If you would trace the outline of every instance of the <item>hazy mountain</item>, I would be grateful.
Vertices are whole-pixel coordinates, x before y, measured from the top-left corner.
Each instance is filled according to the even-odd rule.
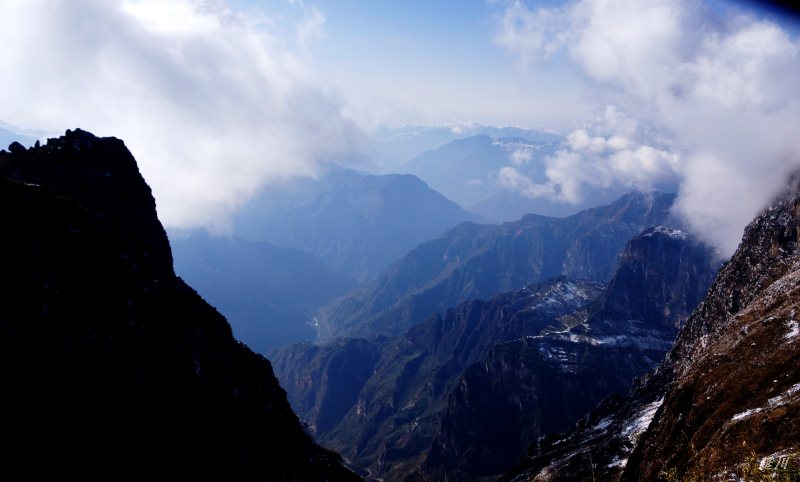
[[[529,441],[540,435],[563,430],[606,395],[626,392],[633,378],[648,371],[670,346],[679,324],[702,297],[716,270],[708,249],[663,230],[649,230],[628,244],[610,288],[605,292],[603,283],[559,278],[491,298],[466,302],[411,329],[402,336],[372,340],[340,339],[326,345],[300,344],[273,352],[276,371],[292,403],[323,444],[341,451],[351,462],[377,477],[398,481],[414,472],[419,478],[470,480],[504,473],[520,458]],[[608,318],[613,308],[618,318]],[[642,304],[655,309],[641,311]]]
[[[11,143],[16,142],[28,147],[33,145],[37,139],[37,136],[33,133],[28,132],[26,133],[20,129],[0,121],[0,146],[9,146]]]
[[[613,275],[619,254],[629,240],[647,227],[667,222],[674,195],[661,193],[646,194],[632,192],[605,206],[587,210],[566,218],[556,218],[528,215],[515,222],[494,226],[465,223],[449,231],[445,235],[417,247],[386,271],[374,282],[321,310],[319,316],[321,337],[328,338],[335,334],[366,336],[377,333],[399,334],[437,312],[443,313],[446,309],[466,300],[490,297],[500,292],[516,289],[531,283],[563,275],[606,282]]]
[[[596,206],[613,202],[622,193],[615,190],[594,190],[588,187],[585,189],[586,199],[579,204],[574,204],[551,200],[545,197],[531,198],[511,189],[500,189],[486,199],[466,206],[468,210],[486,218],[498,222],[507,222],[515,220],[529,213],[558,217],[565,217],[586,209]]]
[[[450,126],[415,125],[407,126],[381,126],[370,135],[370,155],[389,171],[393,171],[397,169],[405,162],[427,151],[435,149],[452,141],[476,135],[483,134],[496,139],[514,137],[540,143],[556,142],[562,139],[561,135],[553,133],[514,127],[500,127],[484,126],[477,124],[466,124]]]
[[[659,476],[674,480],[796,480],[800,469],[796,458],[800,441],[797,424],[800,419],[800,354],[796,303],[800,293],[800,258],[798,254],[800,201],[796,178],[788,193],[755,219],[746,229],[738,250],[721,271],[708,294],[684,326],[673,348],[654,372],[637,384],[627,397],[606,400],[567,433],[547,438],[530,446],[526,459],[506,477],[511,480],[653,480]]]
[[[215,237],[202,232],[187,236],[172,235],[170,240],[174,257],[175,271],[227,318],[237,339],[246,343],[251,349],[263,353],[278,346],[305,340],[313,340],[316,335],[313,319],[314,310],[358,285],[354,280],[335,273],[314,256],[304,252],[279,247],[263,242],[251,242],[235,238]]]
[[[497,194],[506,190],[498,182],[498,173],[501,168],[512,165],[536,181],[543,181],[545,177],[545,169],[544,158],[552,153],[560,146],[560,142],[535,142],[522,138],[494,138],[484,133],[456,140],[421,154],[410,160],[401,167],[402,171],[417,175],[435,189],[463,206],[479,206]],[[551,214],[547,213],[533,211],[538,214]],[[521,156],[515,160],[513,156]]]
[[[314,254],[336,272],[363,281],[369,280],[419,244],[441,234],[446,230],[464,221],[478,221],[479,217],[465,211],[412,175],[366,175],[343,169],[333,169],[319,180],[307,179],[296,179],[280,185],[271,186],[249,203],[237,216],[234,223],[234,234],[245,239],[266,241],[277,245],[301,250]]]
[[[300,426],[272,372],[269,362],[234,340],[225,319],[174,274],[168,239],[156,215],[154,200],[125,144],[114,138],[100,139],[78,129],[30,151],[14,144],[10,153],[0,152],[0,215],[5,223],[0,250],[4,254],[0,318],[0,374],[5,389],[1,401],[4,473],[38,479],[72,478],[86,480],[164,477],[177,480],[358,480],[340,464],[340,457],[315,445]]]

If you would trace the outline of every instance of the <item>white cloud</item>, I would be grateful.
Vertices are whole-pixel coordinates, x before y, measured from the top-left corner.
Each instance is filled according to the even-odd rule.
[[[276,22],[269,18],[235,11],[219,0],[126,0],[112,3],[104,0],[0,0],[0,46],[0,119],[16,124],[58,132],[74,127],[123,138],[138,160],[143,174],[153,188],[161,219],[167,226],[224,229],[229,215],[254,192],[271,180],[290,176],[315,174],[332,156],[349,150],[358,133],[342,115],[342,106],[336,95],[323,87],[308,65],[303,45],[288,43],[275,34]],[[317,36],[324,19],[319,12],[297,9],[297,41],[303,43]]]
[[[547,182],[539,191],[574,203],[586,188],[618,185],[643,187],[676,181],[679,195],[675,209],[695,230],[729,254],[740,240],[742,228],[779,191],[791,171],[800,167],[800,137],[792,134],[800,123],[800,44],[775,23],[731,11],[721,18],[701,3],[688,0],[575,0],[555,9],[535,11],[519,1],[506,3],[498,41],[524,60],[548,57],[558,46],[598,85],[605,89],[603,102],[610,100],[619,107],[614,113],[570,134],[567,148],[548,159]],[[547,20],[551,26],[539,28]]]
[[[307,13],[304,18],[299,21],[296,25],[296,33],[298,42],[303,49],[306,49],[308,45],[311,41],[322,39],[324,36],[324,27],[326,20],[325,15],[315,7],[305,9]]]
[[[563,26],[564,17],[558,9],[541,7],[535,10],[530,10],[522,0],[511,0],[507,5],[499,19],[499,28],[494,40],[500,45],[515,51],[523,62],[527,64],[533,61],[548,57],[559,49],[564,40],[563,35],[564,31]]]
[[[537,184],[532,179],[511,166],[505,166],[498,171],[496,182],[500,187],[516,192],[526,197],[535,198],[544,196],[551,197],[555,196],[554,185],[550,184]]]
[[[514,166],[520,166],[530,162],[533,156],[533,148],[530,146],[526,146],[522,145],[515,148],[509,156],[509,159]]]

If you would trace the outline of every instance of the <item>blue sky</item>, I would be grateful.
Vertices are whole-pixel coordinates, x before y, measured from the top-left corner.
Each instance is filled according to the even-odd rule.
[[[679,191],[676,213],[725,252],[733,251],[742,227],[767,203],[792,171],[800,167],[800,91],[800,44],[796,20],[769,8],[719,0],[491,0],[427,1],[329,0],[0,0],[0,121],[53,134],[76,127],[125,139],[156,194],[161,221],[173,228],[205,227],[223,232],[230,216],[257,191],[289,177],[320,175],[331,163],[356,158],[376,124],[442,124],[462,122],[555,129],[566,135],[562,148],[544,160],[547,180],[537,183],[508,166],[504,172],[521,195],[575,204],[588,192],[610,188],[645,189],[669,183]]]
[[[233,4],[245,9],[262,10],[275,19],[272,29],[287,40],[295,34],[292,25],[299,12],[317,9],[325,18],[321,36],[308,44],[309,59],[329,86],[343,95],[351,113],[365,128],[380,123],[395,124],[469,122],[497,125],[515,125],[554,129],[567,132],[592,115],[596,93],[593,83],[561,53],[534,65],[522,65],[510,52],[495,41],[498,31],[498,18],[510,2],[499,0],[384,1],[378,0],[236,0]],[[786,14],[761,2],[713,0],[705,3],[721,16],[738,10],[773,19],[796,32],[796,23],[787,19]],[[533,8],[562,6],[564,1],[545,0],[526,2]]]
[[[347,0],[343,1],[323,0],[312,3],[325,15],[324,37],[310,47],[321,74],[344,93],[367,122],[408,123],[446,123],[452,121],[468,121],[499,125],[512,124],[562,129],[571,128],[573,120],[588,115],[588,110],[580,98],[586,87],[580,75],[566,62],[552,62],[540,65],[534,70],[520,68],[509,53],[493,41],[497,28],[498,6],[481,0],[427,2],[417,0],[400,2]]]

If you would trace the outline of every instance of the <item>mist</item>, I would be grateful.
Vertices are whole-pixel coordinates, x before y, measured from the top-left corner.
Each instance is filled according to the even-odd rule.
[[[673,185],[679,194],[674,210],[696,233],[728,255],[737,247],[744,226],[783,188],[791,172],[800,167],[800,139],[795,133],[800,117],[800,92],[796,89],[800,73],[800,43],[773,18],[762,17],[734,8],[723,15],[700,3],[691,1],[579,0],[554,8],[539,7],[520,1],[504,2],[498,15],[496,42],[509,50],[527,69],[541,68],[557,56],[565,56],[595,84],[596,117],[575,127],[564,148],[547,159],[547,181],[538,184],[509,173],[509,179],[529,196],[542,196],[565,202],[578,203],[587,189],[617,186],[646,189]]]
[[[268,182],[298,175],[316,176],[332,158],[349,153],[360,134],[343,112],[340,97],[316,77],[307,48],[321,35],[325,15],[298,2],[287,3],[282,13],[273,17],[230,9],[225,2],[181,0],[129,0],[112,3],[104,0],[0,0],[3,21],[0,30],[0,119],[13,124],[37,128],[57,135],[69,128],[81,127],[98,135],[120,137],[138,160],[143,175],[153,188],[161,221],[170,228],[204,227],[214,231],[225,231],[230,214]]]

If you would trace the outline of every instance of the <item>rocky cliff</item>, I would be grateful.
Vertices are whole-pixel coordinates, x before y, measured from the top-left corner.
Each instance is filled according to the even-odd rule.
[[[800,413],[800,340],[797,317],[797,301],[800,296],[800,199],[795,178],[787,192],[747,227],[738,250],[723,268],[701,305],[694,311],[665,360],[626,397],[607,400],[564,435],[540,441],[530,447],[528,457],[506,477],[512,480],[658,480],[706,480],[735,477],[739,480],[797,480]]]
[[[358,480],[341,465],[339,456],[314,445],[291,410],[267,360],[235,341],[224,318],[174,274],[168,240],[156,216],[154,198],[138,171],[135,160],[119,139],[97,137],[78,129],[29,150],[16,145],[0,153],[0,217],[5,225],[0,241],[4,272],[0,285],[0,377],[4,386],[0,402],[3,472],[16,477],[98,479],[166,477],[181,480]]]

